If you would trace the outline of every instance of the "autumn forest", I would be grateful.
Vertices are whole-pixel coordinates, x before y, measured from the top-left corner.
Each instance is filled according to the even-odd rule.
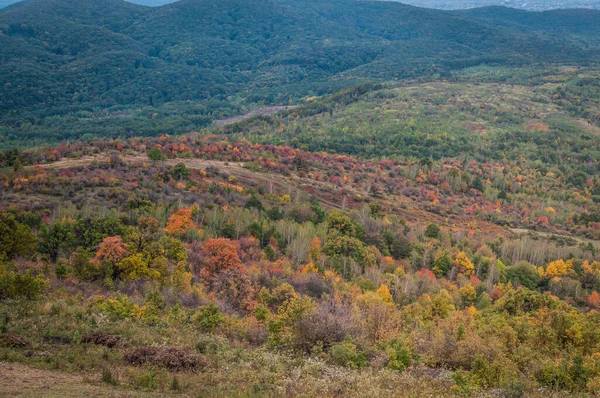
[[[0,118],[0,396],[104,397],[405,396],[555,397],[600,395],[600,87],[594,11],[531,13],[499,8],[453,12],[349,0],[332,1],[348,17],[344,26],[328,6],[274,1],[273,15],[261,14],[261,1],[247,0],[229,13],[202,0],[185,0],[154,9],[108,0],[83,14],[71,0],[28,0],[0,12],[0,57],[0,68],[12,68],[22,44],[31,50],[27,66],[5,75]],[[108,63],[148,52],[127,78],[115,65],[92,66],[93,57],[73,35],[83,26],[98,26],[91,47],[107,46]],[[191,24],[185,9],[205,12],[206,34],[183,26],[169,41],[158,27],[172,27],[169,17]],[[440,20],[439,31],[425,32],[399,26],[382,16],[388,10],[408,20]],[[256,35],[222,37],[225,26],[247,29]],[[228,50],[203,60],[193,58],[212,45]],[[462,32],[480,38],[467,50],[455,36]],[[302,48],[303,62],[292,61],[285,43]],[[442,36],[457,46],[443,55],[438,48]],[[55,8],[36,26],[37,6]],[[477,32],[485,27],[497,33],[494,44]],[[563,29],[564,39],[553,43],[549,29]],[[520,45],[513,54],[503,52],[509,38]],[[120,56],[110,48],[120,42],[131,51]],[[64,68],[84,68],[70,81]],[[533,44],[546,55],[540,61],[528,46]],[[169,80],[179,73],[188,77],[169,87]],[[282,32],[285,22],[294,28],[287,37]],[[48,66],[43,79],[37,76],[41,64]],[[1,24],[18,16],[24,24]],[[149,75],[156,93],[146,92]],[[71,21],[58,30],[57,21]]]

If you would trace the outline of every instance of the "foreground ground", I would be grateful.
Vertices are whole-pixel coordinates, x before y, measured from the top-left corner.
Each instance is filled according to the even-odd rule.
[[[0,396],[7,397],[37,397],[60,398],[82,397],[95,398],[138,397],[157,396],[153,393],[133,391],[125,391],[121,388],[109,386],[100,382],[94,375],[76,374],[32,368],[21,364],[15,363],[0,362]]]

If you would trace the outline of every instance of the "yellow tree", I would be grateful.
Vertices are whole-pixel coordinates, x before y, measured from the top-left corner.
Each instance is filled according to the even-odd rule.
[[[468,276],[473,274],[474,270],[474,265],[470,260],[466,254],[465,252],[461,251],[456,255],[455,261],[458,271]]]
[[[470,284],[468,284],[459,289],[459,295],[460,293],[462,303],[464,307],[470,306],[474,303],[477,296],[475,288]]]
[[[393,305],[393,298],[387,285],[383,284],[378,288],[378,289],[376,293],[379,295],[384,302],[391,306]]]
[[[192,281],[193,277],[192,273],[187,270],[184,262],[178,262],[173,271],[171,277],[171,281],[174,286],[180,291],[184,293],[190,293],[192,290]]]
[[[392,329],[389,326],[392,310],[389,303],[384,297],[386,288],[380,288],[377,292],[367,291],[358,295],[356,299],[357,309],[359,310],[360,316],[363,322],[363,329],[369,339],[375,342],[383,339],[384,335]],[[389,288],[387,291],[389,295]],[[391,295],[388,297],[391,299]]]
[[[559,259],[548,264],[546,268],[546,276],[552,278],[557,277],[561,277],[567,274],[568,270],[572,269],[573,264],[573,260],[564,261],[563,259]]]
[[[439,293],[435,295],[431,298],[431,308],[432,314],[434,317],[447,318],[451,312],[455,310],[455,306],[452,302],[452,297],[449,292],[445,289],[441,289]]]
[[[302,274],[308,274],[312,273],[316,274],[320,272],[319,271],[312,261],[310,262],[302,268],[301,273]]]
[[[142,279],[158,279],[160,276],[160,272],[149,267],[148,263],[146,262],[142,253],[138,253],[125,258],[118,263],[117,262],[117,267],[121,272],[123,276],[123,279],[129,280]]]

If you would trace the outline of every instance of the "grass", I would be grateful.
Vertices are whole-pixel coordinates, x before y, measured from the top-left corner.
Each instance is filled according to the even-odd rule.
[[[91,312],[82,301],[54,299],[45,302],[33,303],[7,302],[0,304],[0,312],[10,311],[11,318],[8,328],[11,333],[25,336],[32,344],[27,348],[0,348],[0,395],[32,397],[42,395],[55,397],[86,396],[94,397],[107,396],[156,396],[184,394],[188,396],[286,396],[292,394],[296,396],[362,396],[367,392],[372,396],[411,396],[406,392],[412,390],[435,396],[448,389],[452,383],[450,379],[433,379],[415,374],[400,374],[385,369],[360,371],[331,365],[318,358],[295,356],[250,346],[246,343],[221,336],[202,334],[184,323],[166,321],[154,326],[137,320],[114,321]],[[198,340],[214,342],[201,354],[209,363],[208,370],[172,372],[156,366],[129,366],[122,360],[124,352],[136,346],[147,345],[169,345],[187,347],[193,350]],[[74,338],[69,344],[51,342],[44,336],[85,334],[91,328],[89,324],[124,336],[129,347],[112,349],[87,343],[77,343]]]
[[[473,159],[480,161],[500,160],[519,161],[523,155],[533,160],[541,160],[549,166],[562,164],[559,158],[595,156],[593,139],[583,137],[587,128],[582,125],[582,115],[594,114],[596,100],[591,93],[575,108],[564,96],[557,96],[557,90],[562,90],[565,83],[586,77],[590,83],[598,77],[596,70],[578,69],[520,70],[487,68],[481,73],[476,70],[468,72],[452,81],[439,81],[391,84],[385,89],[372,91],[355,99],[351,104],[329,103],[324,99],[327,111],[307,115],[304,106],[270,118],[258,118],[227,129],[255,142],[288,145],[315,151],[342,153],[364,157],[396,156],[421,159],[431,157],[435,159],[450,157]],[[552,148],[558,135],[566,138],[564,148]],[[511,146],[497,144],[512,140]],[[522,76],[528,83],[522,85]]]
[[[169,319],[168,310],[156,325],[137,319],[114,320],[93,310],[81,296],[72,296],[69,300],[63,293],[62,297],[52,296],[42,302],[5,302],[0,305],[0,313],[9,312],[12,316],[7,326],[10,333],[24,335],[32,345],[26,348],[0,348],[0,396],[35,397],[145,397],[168,396],[221,397],[276,397],[281,396],[312,397],[359,397],[366,396],[389,397],[432,397],[465,395],[456,385],[449,371],[439,370],[432,374],[429,368],[417,367],[401,373],[382,367],[355,369],[336,366],[316,356],[295,355],[254,347],[234,336],[202,334],[185,321],[185,317],[178,320]],[[186,347],[197,351],[209,364],[206,369],[176,372],[157,366],[130,366],[123,359],[124,352],[143,345],[165,345]],[[123,348],[109,348],[88,343],[81,343],[72,336],[82,335],[92,329],[101,329],[124,336],[128,344]],[[71,342],[67,344],[47,339],[48,336],[71,336]],[[552,392],[540,392],[540,396],[553,397]],[[206,349],[197,350],[198,341]],[[494,396],[490,393],[482,392],[479,396]]]
[[[153,397],[158,395],[140,391],[128,390],[101,383],[99,379],[96,379],[94,374],[69,373],[44,369],[39,369],[13,362],[0,362],[0,395],[7,397],[35,398],[40,397],[50,398],[85,397],[93,398],[132,397]]]

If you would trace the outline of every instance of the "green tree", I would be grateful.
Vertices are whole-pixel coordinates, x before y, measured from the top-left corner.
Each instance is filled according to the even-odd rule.
[[[261,212],[265,209],[263,204],[257,196],[253,194],[246,202],[244,206],[247,210],[248,209],[254,208]]]
[[[440,237],[440,232],[441,232],[440,228],[437,224],[431,223],[426,227],[425,234],[426,237],[434,239],[439,239]]]
[[[336,237],[331,237],[326,243],[323,249],[323,252],[330,257],[349,257],[358,261],[362,261],[362,253],[365,248],[363,243],[359,240],[355,238],[347,236],[338,236]]]
[[[389,344],[388,349],[389,361],[387,367],[394,370],[402,372],[411,365],[412,361],[412,356],[409,350],[405,346],[403,342],[399,340],[393,340],[388,343]]]
[[[312,220],[315,225],[322,223],[325,219],[326,217],[326,213],[318,201],[319,200],[314,200],[311,204],[310,208],[313,212],[314,214],[313,220]]]
[[[29,271],[23,274],[20,274],[8,269],[4,266],[0,265],[0,301],[6,299],[16,299],[20,298],[31,299],[35,299],[39,297],[42,292],[48,285],[48,281],[43,278],[44,277],[34,275]]]
[[[367,365],[368,361],[366,357],[353,342],[347,341],[333,344],[330,351],[331,359],[336,365],[353,368],[361,368],[366,365]]]
[[[357,228],[356,224],[352,221],[348,215],[340,211],[334,210],[328,214],[326,221],[327,223],[328,230],[352,237],[357,235]]]
[[[441,250],[436,253],[434,259],[432,271],[436,274],[437,277],[442,277],[446,275],[448,271],[450,271],[452,267],[452,258],[448,250]]]
[[[156,270],[149,267],[142,253],[138,253],[125,258],[116,264],[116,267],[120,270],[119,274],[124,280],[147,279],[157,279],[160,277],[160,273]]]
[[[98,269],[91,264],[92,253],[89,251],[79,246],[74,252],[71,257],[71,262],[73,269],[75,275],[79,278],[84,280],[91,279],[99,275]]]
[[[93,249],[106,237],[111,236],[122,235],[124,231],[123,225],[119,219],[115,217],[105,217],[93,218],[90,217],[77,220],[77,221],[73,227],[74,238],[76,239],[76,245],[81,246],[87,249]]]
[[[73,231],[73,223],[67,221],[53,222],[52,224],[43,226],[39,234],[39,246],[38,250],[42,253],[47,255],[52,262],[56,262],[60,254],[69,250],[74,246],[75,241]]]
[[[171,171],[171,175],[174,179],[179,181],[186,180],[190,177],[191,173],[190,171],[184,163],[180,163],[173,167]]]
[[[150,217],[140,217],[138,220],[137,226],[131,228],[127,237],[130,242],[134,245],[136,251],[140,252],[144,251],[147,246],[150,242],[155,241],[159,238],[160,227],[159,222],[156,218]]]
[[[13,164],[13,171],[15,172],[19,172],[23,170],[24,168],[20,158],[16,158]]]
[[[491,306],[492,304],[492,300],[490,296],[487,292],[483,292],[479,297],[475,305],[478,310],[483,310]]]
[[[3,258],[11,260],[17,257],[26,255],[30,253],[35,249],[36,243],[36,239],[29,227],[18,222],[13,215],[5,214],[0,214],[0,260]]]
[[[149,159],[155,162],[163,160],[163,154],[159,147],[154,147],[150,149],[147,154]]]
[[[484,188],[483,182],[481,178],[482,177],[477,176],[473,181],[471,187],[473,189],[483,192]]]
[[[516,285],[520,285],[532,290],[536,288],[540,280],[540,276],[536,267],[533,265],[525,261],[520,261],[514,265],[506,268],[506,274],[507,280],[511,282]]]
[[[225,321],[225,317],[221,313],[219,309],[215,304],[211,302],[207,305],[200,308],[198,310],[194,316],[193,319],[200,329],[205,332],[211,332],[217,329],[218,326]]]

